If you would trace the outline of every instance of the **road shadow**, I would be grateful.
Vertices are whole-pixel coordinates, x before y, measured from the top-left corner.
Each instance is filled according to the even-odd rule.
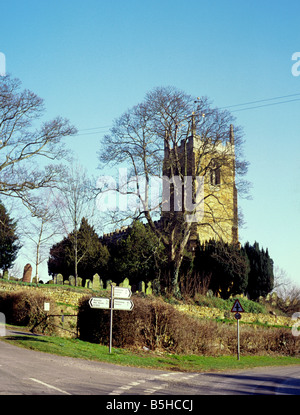
[[[22,340],[23,341],[29,341],[27,340],[41,342],[47,342],[40,335],[32,334],[17,332],[18,334],[14,336],[13,335],[5,336],[5,339],[14,341],[18,341]],[[12,331],[11,333],[13,333]]]
[[[8,329],[10,330],[7,330],[10,336],[12,334],[18,336],[18,335],[23,336],[42,336],[39,334],[30,332],[15,330]]]
[[[231,374],[224,374],[220,373],[216,374],[209,374],[214,377],[216,382],[221,382],[222,384],[224,380],[228,379],[229,381],[233,380],[236,387],[234,391],[226,388],[226,382],[224,382],[224,387],[226,389],[226,393],[236,393],[238,392],[244,394],[266,395],[267,394],[300,395],[300,378],[296,377],[268,375],[258,375],[260,376],[253,375]],[[232,386],[231,381],[228,386]],[[255,390],[253,393],[253,386]],[[300,367],[299,369],[299,375],[300,373]]]

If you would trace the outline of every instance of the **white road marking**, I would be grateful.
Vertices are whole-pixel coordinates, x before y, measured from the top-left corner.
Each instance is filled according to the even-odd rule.
[[[39,380],[34,378],[28,378],[31,380],[38,383],[43,385],[47,387],[55,390],[62,393],[67,395],[71,395],[71,394],[54,386],[50,385]]]
[[[119,387],[108,394],[109,395],[120,395],[124,393],[126,391],[134,387],[134,386],[138,386],[144,383],[152,382],[156,380],[161,381],[165,380],[163,381],[170,380],[166,378],[172,378],[172,376],[174,380],[174,375],[180,375],[180,378],[175,380],[181,381],[179,380],[188,380],[195,377],[199,375],[200,374],[194,374],[188,375],[183,377],[182,375],[186,373],[180,372],[174,372],[170,373],[166,373],[155,376],[148,379],[141,379],[137,381],[134,381],[126,385],[119,386]],[[144,390],[145,395],[146,394],[152,394],[159,390],[163,389],[168,387],[168,383],[163,383],[159,385],[154,385]]]

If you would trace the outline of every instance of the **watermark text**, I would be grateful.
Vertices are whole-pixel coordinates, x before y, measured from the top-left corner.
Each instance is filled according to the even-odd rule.
[[[2,337],[6,336],[6,318],[4,313],[0,312],[0,337]]]
[[[292,332],[293,336],[297,337],[300,336],[300,330],[298,330],[298,328],[300,325],[300,312],[297,312],[293,314],[292,319],[295,322],[292,327]]]
[[[118,180],[111,176],[101,176],[97,182],[97,187],[99,191],[96,202],[99,211],[147,211],[156,212],[161,209],[164,213],[172,211],[185,213],[185,218],[186,222],[199,222],[203,219],[204,213],[204,178],[188,176],[184,177],[176,176],[170,177],[164,176],[161,178],[155,177],[147,178],[144,176],[136,176],[128,177],[126,168],[120,168]]]
[[[293,52],[292,59],[293,61],[297,61],[292,65],[291,71],[293,76],[295,77],[300,76],[300,52],[295,52],[294,54]]]
[[[4,53],[0,52],[0,76],[6,76],[6,58]]]

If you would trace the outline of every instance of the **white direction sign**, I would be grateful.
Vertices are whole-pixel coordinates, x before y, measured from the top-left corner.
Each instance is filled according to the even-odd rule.
[[[113,309],[116,310],[123,310],[130,311],[132,310],[134,305],[132,301],[131,300],[115,299],[113,301]]]
[[[110,307],[110,300],[109,298],[105,298],[93,297],[89,300],[89,304],[91,308],[104,309],[109,309]]]
[[[244,312],[244,310],[240,303],[238,299],[236,300],[235,301],[235,302],[231,310],[231,312],[233,312],[237,313]]]
[[[114,287],[113,292],[113,296],[114,298],[118,298],[129,299],[130,298],[132,293],[130,289],[131,288],[123,287]]]

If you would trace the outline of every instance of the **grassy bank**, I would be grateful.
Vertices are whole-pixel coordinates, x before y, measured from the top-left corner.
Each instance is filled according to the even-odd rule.
[[[201,372],[220,371],[236,369],[243,369],[264,366],[275,366],[300,364],[300,358],[284,356],[242,356],[239,362],[235,356],[219,356],[215,357],[209,356],[183,355],[179,355],[164,353],[155,353],[147,351],[137,351],[133,352],[125,349],[119,349],[113,348],[111,355],[107,346],[85,342],[77,339],[70,339],[58,337],[36,336],[11,336],[1,339],[15,345],[38,351],[50,353],[58,355],[110,363],[126,366],[130,366],[166,370],[188,372]]]

